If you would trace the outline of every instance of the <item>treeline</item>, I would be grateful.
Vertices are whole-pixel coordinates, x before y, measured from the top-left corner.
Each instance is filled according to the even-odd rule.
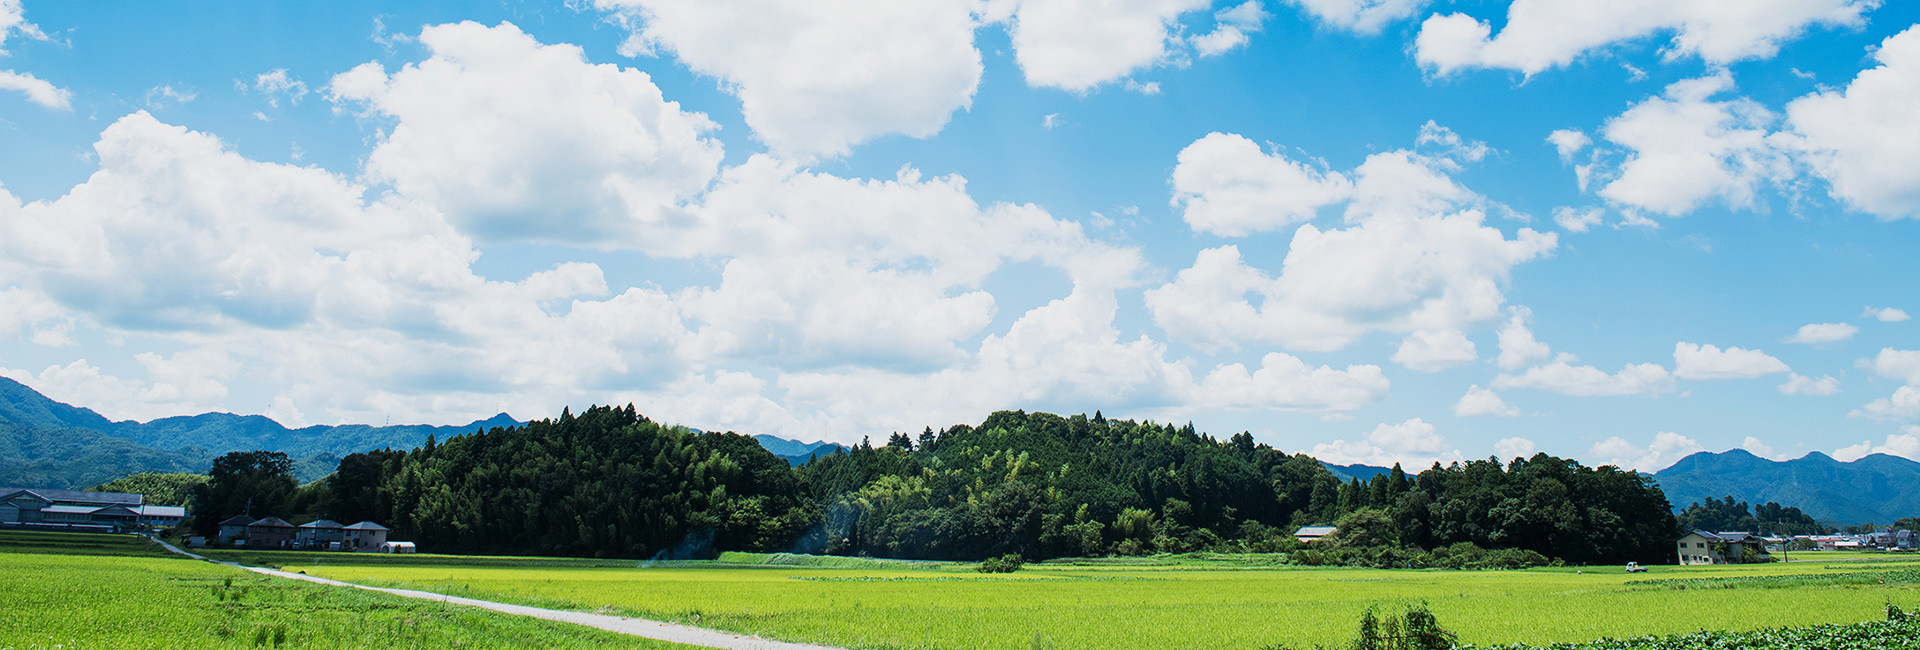
[[[1695,502],[1682,511],[1677,518],[1682,529],[1714,532],[1741,531],[1770,536],[1816,535],[1833,534],[1836,529],[1822,525],[1798,508],[1783,506],[1774,501],[1751,507],[1745,501],[1737,501],[1730,495],[1723,500],[1708,496],[1704,502]]]
[[[1321,561],[1402,566],[1501,566],[1533,556],[1582,563],[1667,562],[1679,529],[1665,497],[1647,476],[1540,454],[1528,459],[1471,461],[1409,474],[1399,467],[1365,482],[1340,480],[1315,459],[1257,444],[1245,432],[1220,441],[1186,426],[1014,411],[994,413],[983,424],[895,435],[878,447],[869,442],[792,467],[747,436],[660,425],[627,408],[594,407],[582,413],[436,441],[414,450],[353,454],[327,479],[297,490],[227,465],[229,480],[212,476],[196,515],[217,521],[239,502],[234,487],[252,480],[271,488],[273,513],[346,522],[370,519],[395,528],[394,536],[440,552],[636,557],[732,550],[782,551],[905,558],[972,560],[1014,553],[1028,559],[1201,551],[1291,551],[1300,547],[1292,532],[1302,525],[1337,525],[1339,530],[1316,550]]]

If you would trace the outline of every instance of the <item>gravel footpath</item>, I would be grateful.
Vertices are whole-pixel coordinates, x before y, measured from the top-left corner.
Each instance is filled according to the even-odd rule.
[[[295,573],[218,561],[185,551],[155,538],[167,550],[192,558],[236,567],[261,574],[328,585],[381,592],[399,596],[474,607],[505,613],[587,626],[609,631],[683,644],[733,650],[843,650],[832,646],[784,642],[757,637],[651,620],[582,612],[547,609],[466,598],[414,590],[372,587]]]

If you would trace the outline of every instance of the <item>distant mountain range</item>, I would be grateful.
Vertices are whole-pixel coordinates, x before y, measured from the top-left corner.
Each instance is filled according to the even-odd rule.
[[[790,465],[797,466],[806,463],[813,455],[823,455],[846,450],[845,446],[828,442],[804,442],[763,434],[752,436],[760,445],[771,453],[788,461]]]
[[[424,444],[430,434],[443,438],[490,428],[521,424],[504,413],[462,426],[394,425],[317,425],[291,430],[265,416],[216,413],[156,419],[149,422],[113,421],[93,411],[55,401],[15,381],[0,376],[0,485],[79,489],[140,471],[205,471],[213,458],[230,451],[267,450],[283,452],[296,459],[296,473],[304,483],[333,472],[341,456],[381,448],[410,449]]]
[[[1850,462],[1841,462],[1817,451],[1795,460],[1777,461],[1760,458],[1740,448],[1721,453],[1701,452],[1687,457],[1653,475],[1676,510],[1709,497],[1722,498],[1729,496],[1755,505],[1770,502],[1797,507],[1824,523],[1854,525],[1870,522],[1886,525],[1902,517],[1920,516],[1920,462],[1878,453]]]

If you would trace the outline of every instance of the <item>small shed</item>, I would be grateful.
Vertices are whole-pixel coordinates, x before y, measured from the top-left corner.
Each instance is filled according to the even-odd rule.
[[[384,553],[411,554],[416,552],[416,547],[414,543],[409,541],[388,541],[381,545],[380,550]]]
[[[1304,526],[1295,531],[1295,536],[1300,542],[1311,543],[1319,541],[1330,535],[1338,529],[1334,526]]]

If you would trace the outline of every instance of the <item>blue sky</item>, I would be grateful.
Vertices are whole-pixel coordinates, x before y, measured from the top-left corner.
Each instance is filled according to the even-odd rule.
[[[292,426],[344,422],[463,423],[502,411],[529,419],[592,403],[632,403],[657,419],[702,428],[842,441],[967,422],[1014,408],[1185,422],[1339,462],[1416,464],[1540,451],[1653,472],[1694,451],[1743,447],[1767,457],[1920,455],[1920,180],[1920,6],[1871,0],[1442,3],[1417,0],[1037,0],[475,3],[85,4],[0,0],[0,371],[55,398],[134,420],[215,410],[266,414]]]

